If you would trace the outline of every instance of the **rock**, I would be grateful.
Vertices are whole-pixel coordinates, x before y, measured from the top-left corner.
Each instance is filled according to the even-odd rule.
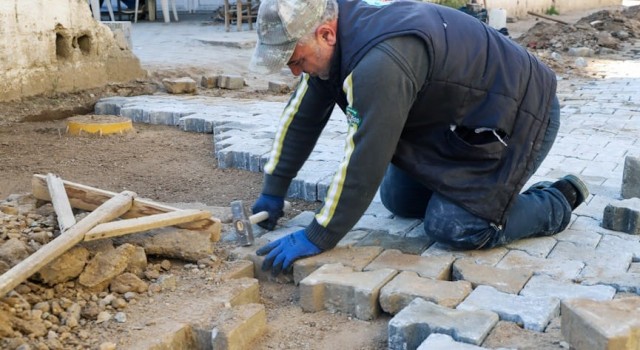
[[[146,254],[144,248],[137,246],[130,259],[129,264],[125,270],[126,272],[130,272],[141,278],[144,277],[144,272],[148,264]]]
[[[123,294],[125,295],[124,296],[125,300],[129,301],[135,299],[138,294],[134,292],[127,292]]]
[[[611,35],[610,33],[606,32],[597,32],[596,35],[597,42],[599,46],[605,47],[613,49],[617,49],[618,47],[618,40]]]
[[[594,55],[594,50],[590,48],[586,47],[573,47],[568,50],[568,55],[572,56],[581,57],[590,57]]]
[[[587,67],[588,63],[587,62],[584,58],[580,57],[578,57],[575,61],[575,65],[580,68],[584,68]]]
[[[31,253],[26,244],[20,240],[16,238],[11,238],[0,246],[0,260],[6,262],[9,266],[13,266],[28,257]]]
[[[205,258],[213,254],[213,244],[212,239],[215,232],[206,230],[190,230],[173,227],[166,227],[147,231],[142,233],[134,234],[119,237],[115,240],[120,243],[129,243],[143,247],[147,254],[152,255],[161,256],[167,258],[174,258],[192,262],[196,262],[200,259]]]
[[[87,262],[89,255],[89,251],[83,247],[74,247],[38,271],[37,278],[41,280],[46,284],[53,285],[72,280],[79,276],[82,272]]]
[[[171,262],[168,260],[163,260],[160,264],[160,266],[162,270],[167,271],[171,269]]]
[[[12,267],[9,264],[1,260],[0,261],[0,275],[9,270]]]
[[[99,313],[96,320],[96,323],[102,323],[107,321],[111,319],[112,316],[111,315],[108,311],[103,311]]]
[[[163,275],[159,277],[157,282],[155,283],[161,287],[161,290],[168,290],[166,289],[172,290],[172,291],[176,289],[177,285],[176,278],[174,275],[170,274],[168,275]]]
[[[135,250],[134,246],[129,244],[125,244],[112,251],[105,253],[99,253],[89,262],[84,270],[80,275],[78,279],[79,283],[91,290],[98,291],[104,290],[114,278],[124,272],[129,263],[129,259]]]
[[[122,298],[116,298],[111,302],[111,306],[116,309],[121,309],[126,307],[127,306],[127,302]]]
[[[14,331],[11,325],[11,315],[7,312],[0,310],[0,338],[6,338],[11,337],[14,335]]]
[[[197,90],[197,86],[196,81],[189,77],[182,77],[184,78],[163,79],[162,82],[165,88],[169,93],[174,94],[195,93]]]
[[[41,337],[47,334],[47,329],[44,324],[41,320],[24,320],[20,318],[16,317],[12,317],[11,321],[10,321],[13,326],[14,330],[21,332],[23,334],[32,336],[37,337]]]
[[[125,273],[116,277],[110,284],[110,288],[111,292],[123,294],[130,292],[142,293],[148,291],[148,284],[142,280],[132,273]]]
[[[32,308],[32,309],[36,310],[40,310],[43,312],[49,312],[50,310],[50,306],[49,302],[45,301],[35,304]]]
[[[100,308],[96,302],[91,301],[86,304],[82,309],[81,313],[83,317],[92,320],[96,319],[100,312]]]
[[[99,345],[99,350],[116,350],[116,344],[111,342],[104,342]]]
[[[125,323],[127,320],[126,314],[123,312],[118,312],[114,315],[114,319],[119,323]]]

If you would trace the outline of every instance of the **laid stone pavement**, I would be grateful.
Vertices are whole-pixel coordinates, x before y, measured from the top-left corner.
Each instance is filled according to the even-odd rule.
[[[389,348],[415,348],[425,341],[421,348],[431,348],[428,344],[438,344],[442,348],[456,342],[470,343],[470,349],[479,345],[498,319],[517,323],[527,329],[543,332],[553,319],[562,316],[562,332],[570,342],[580,334],[597,333],[598,345],[615,339],[640,342],[639,312],[632,317],[620,316],[619,306],[606,306],[624,297],[639,298],[640,290],[640,236],[602,228],[604,207],[620,200],[625,158],[640,156],[640,51],[631,48],[628,61],[595,61],[589,67],[598,71],[601,78],[560,80],[558,93],[561,103],[561,127],[556,141],[548,156],[529,183],[546,180],[553,181],[569,173],[579,174],[589,185],[592,195],[575,211],[568,229],[554,236],[523,240],[504,247],[484,251],[452,252],[426,239],[420,220],[399,218],[387,211],[376,198],[365,214],[339,245],[341,251],[328,252],[318,257],[295,262],[293,275],[278,281],[299,284],[302,292],[300,303],[305,310],[331,309],[367,319],[379,314],[377,298],[385,311],[395,315],[389,326]],[[157,94],[152,96],[103,98],[95,107],[96,114],[113,114],[128,117],[137,123],[173,125],[187,132],[213,133],[215,148],[211,154],[218,158],[219,166],[259,172],[267,160],[283,103],[210,97]],[[324,198],[331,178],[341,159],[347,123],[341,111],[335,110],[314,151],[290,187],[289,196],[319,202]],[[276,239],[308,224],[313,214],[308,212],[285,223],[282,228],[259,236],[256,245]],[[598,322],[584,315],[595,302],[603,319],[611,318],[615,326],[598,328]],[[253,247],[242,247],[234,255],[260,263]],[[433,311],[428,315],[409,311],[414,303]],[[488,329],[480,334],[472,332],[479,323]],[[369,282],[360,286],[345,277]],[[456,318],[467,319],[473,315],[473,322],[456,322]],[[381,246],[373,253],[364,246]],[[267,274],[260,275],[257,267],[258,279],[271,279]],[[582,345],[586,349],[597,349],[596,345]],[[592,301],[578,303],[575,298]],[[410,283],[414,288],[401,288]]]

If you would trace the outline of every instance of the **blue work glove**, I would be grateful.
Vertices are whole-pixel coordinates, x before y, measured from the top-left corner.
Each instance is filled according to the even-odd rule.
[[[323,251],[307,239],[304,228],[268,244],[255,251],[257,255],[262,256],[266,255],[265,259],[262,265],[262,270],[266,271],[270,269],[273,276],[277,276],[282,271],[289,271],[294,261],[300,258],[316,255]]]
[[[284,204],[284,199],[283,197],[261,194],[252,207],[252,213],[255,214],[264,211],[268,212],[269,218],[256,224],[268,230],[273,230],[277,224],[279,218],[281,218],[284,214],[283,210]]]

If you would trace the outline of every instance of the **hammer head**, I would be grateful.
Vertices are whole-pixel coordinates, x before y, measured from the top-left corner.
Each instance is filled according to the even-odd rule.
[[[240,200],[231,202],[231,209],[233,224],[236,231],[237,239],[238,243],[242,246],[249,246],[253,244],[254,238],[252,229],[252,225],[250,221],[249,216],[245,208]]]

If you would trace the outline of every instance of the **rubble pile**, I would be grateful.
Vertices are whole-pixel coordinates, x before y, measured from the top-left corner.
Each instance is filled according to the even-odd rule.
[[[552,23],[540,21],[526,33],[515,40],[529,49],[548,49],[558,52],[568,52],[574,56],[590,56],[594,54],[602,54],[611,53],[620,49],[622,44],[627,41],[636,39],[640,37],[640,6],[634,6],[621,11],[611,11],[605,10],[594,13],[581,19],[575,25],[568,25],[560,23]]]
[[[94,338],[92,328],[99,327],[106,328],[111,323],[125,323],[127,319],[127,308],[158,293],[176,289],[176,268],[168,259],[154,263],[148,262],[144,248],[127,243],[115,246],[111,239],[93,241],[81,243],[44,267],[35,275],[6,295],[0,296],[0,349],[59,349],[114,348],[109,344]],[[13,195],[4,200],[0,200],[0,274],[5,272],[59,235],[55,212],[51,204],[38,201],[31,195]],[[207,262],[203,260],[192,266],[207,267]],[[212,255],[208,262],[211,266],[216,263]],[[77,220],[88,213],[81,212],[76,215]]]

